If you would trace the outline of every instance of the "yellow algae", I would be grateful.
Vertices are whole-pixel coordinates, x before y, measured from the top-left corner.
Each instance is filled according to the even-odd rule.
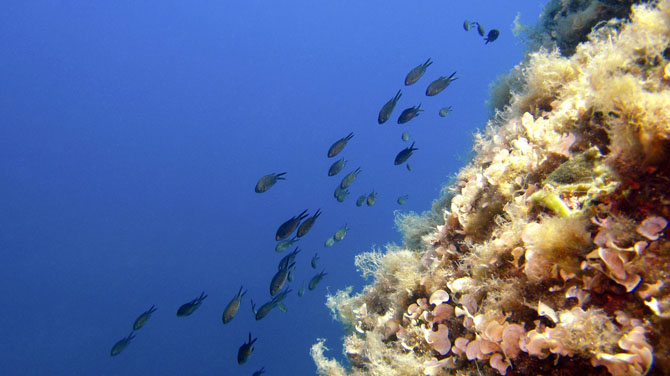
[[[404,236],[403,245],[357,255],[355,264],[370,283],[358,294],[342,290],[328,298],[328,305],[345,327],[344,351],[349,363],[346,368],[325,357],[323,341],[316,344],[312,352],[320,375],[505,375],[567,374],[656,375],[670,374],[670,348],[667,344],[670,304],[670,232],[666,228],[670,215],[670,61],[670,0],[661,0],[624,9],[627,2],[573,1],[550,1],[539,27],[529,29],[537,46],[526,59],[491,90],[496,112],[484,131],[475,135],[475,154],[426,214],[397,215],[396,222]]]

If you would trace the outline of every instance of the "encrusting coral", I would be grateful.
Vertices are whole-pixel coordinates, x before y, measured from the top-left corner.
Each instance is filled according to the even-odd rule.
[[[376,251],[357,256],[356,265],[373,282],[353,296],[350,289],[329,297],[328,305],[346,328],[344,352],[350,363],[345,367],[325,357],[323,340],[318,342],[311,351],[321,375],[657,375],[670,375],[670,236],[666,234],[670,215],[670,0],[633,4],[625,1],[581,2],[586,14],[569,16],[589,27],[588,37],[571,35],[567,28],[554,28],[550,37],[574,49],[570,52],[538,48],[516,70],[523,89],[510,93],[509,105],[491,120],[486,130],[475,138],[477,154],[460,173],[447,194],[425,216],[407,216],[399,221],[405,231],[404,247],[388,246],[386,252]],[[596,19],[594,15],[606,8],[629,19]],[[614,3],[631,9],[613,11]],[[560,15],[550,8],[554,19]]]

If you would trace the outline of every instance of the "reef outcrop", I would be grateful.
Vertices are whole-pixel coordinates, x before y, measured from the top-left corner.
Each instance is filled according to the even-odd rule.
[[[429,211],[421,216],[405,216],[398,221],[405,236],[404,245],[358,255],[355,264],[373,282],[353,296],[349,289],[329,297],[328,305],[345,327],[344,351],[350,363],[345,366],[325,357],[322,339],[311,349],[320,375],[627,375],[670,375],[670,232],[667,225],[670,218],[670,0],[631,5],[624,1],[595,2],[594,7],[616,4],[626,6],[626,18],[597,22],[590,18],[587,40],[574,44],[572,53],[540,47],[515,69],[521,88],[509,94],[508,105],[489,122],[487,129],[475,137],[477,154]],[[567,42],[575,38],[565,31],[567,36],[551,35]]]

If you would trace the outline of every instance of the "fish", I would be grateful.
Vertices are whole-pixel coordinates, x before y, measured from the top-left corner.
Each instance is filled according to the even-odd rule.
[[[288,274],[291,269],[295,266],[295,261],[285,267],[278,270],[273,277],[271,281],[270,288],[270,296],[274,296],[280,292],[287,280]]]
[[[285,180],[284,176],[286,172],[280,173],[272,173],[264,176],[259,179],[255,187],[255,193],[261,193],[265,192],[269,189],[279,180]]]
[[[134,333],[132,330],[129,335],[120,340],[115,343],[110,352],[110,356],[115,356],[121,353],[128,345],[133,338],[135,338]]]
[[[448,106],[441,108],[439,111],[439,116],[442,117],[446,117],[452,110],[452,106]]]
[[[448,87],[451,82],[457,79],[453,76],[457,73],[453,72],[449,77],[442,76],[430,83],[426,90],[426,96],[434,96],[438,94]]]
[[[316,220],[320,215],[321,214],[320,209],[317,209],[317,210],[314,215],[308,218],[302,223],[300,225],[297,230],[297,236],[298,238],[302,237],[307,234],[314,224]]]
[[[276,253],[277,252],[282,252],[290,247],[299,240],[297,236],[295,236],[291,239],[288,239],[278,242],[275,248]]]
[[[405,132],[402,133],[401,138],[404,141],[408,141],[410,136],[409,137],[409,133],[405,131]]]
[[[155,305],[152,305],[149,310],[146,311],[141,314],[134,322],[133,326],[133,330],[136,331],[143,327],[150,317],[152,313],[156,311]]]
[[[375,202],[377,193],[373,190],[367,197],[366,200],[367,206],[372,206]]]
[[[485,31],[482,25],[477,22],[476,22],[477,28],[478,34],[483,37],[485,33]]]
[[[254,350],[253,345],[256,342],[257,338],[254,338],[252,341],[252,336],[250,332],[249,333],[248,341],[241,346],[240,347],[238,351],[237,360],[238,364],[243,364],[246,362],[253,351]]]
[[[256,321],[260,320],[266,316],[273,308],[278,307],[283,304],[281,303],[292,290],[287,287],[285,290],[275,296],[268,302],[264,304],[256,311],[255,303],[251,300],[252,311],[255,317]]]
[[[407,161],[410,156],[412,155],[413,151],[418,150],[417,148],[414,148],[415,143],[413,142],[411,146],[400,151],[395,158],[394,163],[394,165],[399,165]]]
[[[421,109],[421,104],[417,105],[419,106],[414,106],[406,109],[401,113],[397,121],[398,124],[402,124],[406,123],[414,118],[419,116],[419,112],[423,111],[422,107]]]
[[[288,267],[288,265],[289,265],[294,262],[295,258],[300,251],[299,247],[296,247],[293,251],[281,259],[278,265],[278,270],[284,269]]]
[[[335,241],[341,241],[346,235],[348,228],[346,223],[345,225],[338,229],[334,235],[333,237]]]
[[[316,269],[317,267],[317,263],[319,259],[318,253],[315,253],[315,254],[311,260],[311,265],[313,269]]]
[[[298,296],[301,297],[304,295],[306,285],[304,281],[303,282],[301,286],[301,287],[298,292]]]
[[[287,238],[298,226],[301,220],[307,217],[307,208],[297,216],[294,216],[290,219],[284,222],[277,230],[275,239],[278,241]]]
[[[246,293],[247,291],[243,291],[243,286],[241,286],[239,291],[229,303],[224,310],[222,316],[222,320],[223,324],[229,323],[235,316],[240,306],[242,298]]]
[[[191,301],[180,306],[177,312],[177,317],[185,317],[190,315],[194,312],[199,308],[202,302],[207,296],[203,291],[200,296],[196,298]]]
[[[348,161],[343,158],[341,158],[333,163],[330,167],[328,172],[328,176],[333,176],[339,173],[345,166],[347,162]]]
[[[349,140],[354,136],[353,131],[346,136],[338,140],[334,143],[333,143],[329,149],[327,154],[328,158],[334,157],[335,156],[341,152],[344,148]]]
[[[398,197],[397,202],[399,205],[403,205],[407,200],[409,196],[407,195],[403,195]]]
[[[338,202],[342,202],[347,198],[350,193],[351,192],[346,189],[343,189],[338,185],[335,190],[334,192],[334,196]]]
[[[471,24],[468,20],[465,20],[463,24],[463,27],[465,31],[469,31],[472,25]]]
[[[324,247],[331,247],[335,242],[334,237],[332,236],[325,240]]]
[[[417,66],[410,71],[407,75],[405,79],[405,85],[408,86],[415,83],[416,82],[422,77],[425,72],[427,67],[429,66],[433,63],[429,57],[428,60],[424,63]]]
[[[272,300],[264,304],[257,310],[256,309],[253,300],[251,300],[252,307],[252,311],[254,315],[256,321],[260,320],[266,316],[275,306],[274,299],[272,299]]]
[[[310,281],[308,285],[308,287],[310,291],[315,289],[316,287],[325,275],[327,275],[327,273],[325,273],[325,269],[320,273],[319,273],[313,277]]]
[[[294,279],[294,272],[295,268],[290,268],[289,271],[287,275],[287,282],[291,283]]]
[[[276,296],[274,297],[273,301],[275,305],[278,305],[282,303],[283,301],[292,290],[287,287],[287,288]]]
[[[345,189],[349,187],[355,180],[357,176],[361,171],[360,166],[353,171],[344,176],[340,183],[340,188]]]
[[[499,34],[499,30],[495,29],[491,29],[485,38],[485,44],[487,44],[494,41],[498,38]]]
[[[360,195],[356,201],[356,206],[358,207],[362,206],[365,201],[367,196],[365,195]]]
[[[406,167],[408,171],[412,171],[411,165],[408,163],[407,162]]]
[[[264,373],[265,373],[265,368],[263,367],[255,371],[252,375],[253,376],[259,376]]]
[[[388,120],[395,107],[395,106],[402,95],[401,90],[398,90],[397,94],[387,102],[384,105],[380,111],[378,117],[378,124],[382,124]]]

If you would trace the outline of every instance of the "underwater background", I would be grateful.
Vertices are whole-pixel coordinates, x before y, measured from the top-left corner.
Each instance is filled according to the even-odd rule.
[[[344,333],[325,305],[325,294],[351,286],[358,292],[365,282],[353,266],[354,255],[402,239],[394,224],[394,212],[426,211],[448,181],[469,158],[472,132],[484,126],[491,110],[486,106],[489,84],[522,60],[524,47],[510,29],[518,13],[520,23],[534,24],[544,4],[534,1],[411,1],[174,2],[67,2],[27,1],[5,4],[0,19],[0,171],[0,251],[0,292],[5,304],[0,319],[0,369],[11,375],[177,375],[250,374],[264,366],[267,375],[316,374],[309,350],[318,336],[334,346],[328,355],[343,360],[339,344]],[[283,254],[275,252],[274,232],[281,223],[306,209],[312,214],[319,208],[323,212],[310,232],[295,245],[300,247],[286,313],[275,310],[258,322],[253,317],[250,300],[259,305],[269,300],[268,285]],[[154,304],[157,310],[122,353],[111,358],[109,349],[131,331],[134,319]],[[342,175],[360,166],[362,171],[342,204],[332,197]],[[220,313],[242,285],[247,291],[235,320],[223,326]],[[423,90],[432,80],[455,71],[457,79],[441,95],[426,97]],[[500,38],[487,45],[475,30],[463,30],[465,19],[500,30]],[[404,92],[390,120],[381,126],[375,121],[380,107],[400,89]],[[286,171],[285,179],[263,194],[254,193],[255,182],[265,174]],[[402,82],[408,71],[430,57],[434,62],[421,80],[407,88]],[[209,296],[191,317],[176,318],[177,308],[204,292]],[[250,333],[259,339],[248,362],[238,366],[235,355]],[[413,141],[418,149],[409,160],[413,171],[392,164],[394,156]],[[422,115],[402,126],[395,123],[400,110],[422,103]],[[355,135],[337,158],[326,158],[329,145],[352,131]],[[323,269],[328,273],[315,290],[296,296],[301,284]],[[345,223],[350,230],[342,241],[327,249],[323,242]],[[355,207],[356,197],[374,191],[379,192],[374,206]],[[341,156],[349,162],[336,177],[327,177],[328,166]],[[454,107],[446,118],[437,115],[440,107]],[[320,256],[316,270],[309,265],[314,252]],[[400,207],[395,200],[406,193],[410,198]],[[409,143],[400,139],[403,130],[410,134]]]

